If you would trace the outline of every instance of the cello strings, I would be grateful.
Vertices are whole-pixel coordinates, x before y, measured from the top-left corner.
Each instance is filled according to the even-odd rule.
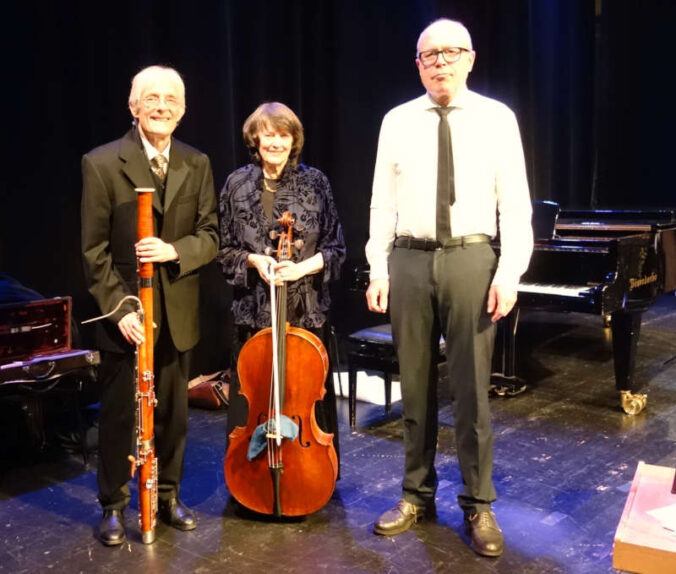
[[[271,466],[276,466],[281,463],[281,430],[279,384],[279,363],[278,359],[279,351],[279,327],[280,311],[277,303],[274,266],[270,265],[268,272],[270,283],[271,325],[273,364],[273,374],[271,378],[271,389],[269,403],[269,414],[267,423],[268,451],[269,462]]]
[[[271,437],[272,431],[271,423],[274,415],[273,405],[275,381],[277,375],[276,362],[276,348],[277,344],[276,333],[276,304],[274,288],[274,269],[271,263],[268,268],[268,274],[270,289],[271,321],[272,351],[272,369],[270,381],[270,385],[268,411],[268,417],[265,423],[266,427],[267,455],[269,468],[274,465],[274,442]]]

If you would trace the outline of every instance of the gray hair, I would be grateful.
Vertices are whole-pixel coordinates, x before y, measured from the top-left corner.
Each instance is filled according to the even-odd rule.
[[[184,83],[180,75],[175,69],[165,66],[153,65],[145,68],[136,74],[132,81],[128,104],[130,108],[134,109],[138,108],[140,97],[146,87],[159,78],[164,78],[172,81],[179,87],[179,97],[183,107],[185,107],[185,88]]]

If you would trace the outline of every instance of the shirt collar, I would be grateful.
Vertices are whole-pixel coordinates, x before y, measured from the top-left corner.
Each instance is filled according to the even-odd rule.
[[[468,106],[470,97],[470,90],[464,85],[456,94],[453,100],[450,102],[449,107],[458,108],[463,108]],[[425,109],[429,110],[440,107],[431,97],[429,93],[426,93],[422,98],[425,104]]]
[[[145,137],[139,129],[139,135],[141,139],[148,160],[152,160],[156,156],[162,154],[169,163],[170,156],[171,140],[163,152],[159,152]]]

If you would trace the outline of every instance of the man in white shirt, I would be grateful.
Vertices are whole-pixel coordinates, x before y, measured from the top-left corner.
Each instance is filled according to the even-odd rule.
[[[436,351],[440,334],[446,337],[446,355],[452,396],[458,457],[465,490],[458,497],[473,550],[481,555],[498,556],[503,552],[503,537],[490,506],[497,496],[492,481],[492,438],[488,394],[496,322],[510,312],[516,300],[518,280],[527,267],[532,250],[531,207],[522,146],[515,116],[505,105],[470,91],[465,83],[476,59],[468,30],[458,22],[444,19],[433,22],[418,38],[416,63],[426,94],[392,109],[382,121],[373,186],[369,240],[365,249],[370,266],[370,282],[366,295],[369,310],[385,313],[389,308],[401,371],[404,428],[405,468],[401,500],[374,523],[375,533],[389,536],[405,531],[422,518],[434,516],[437,479],[434,464],[438,428]],[[497,258],[489,242],[500,231],[501,255]]]
[[[104,514],[96,529],[96,536],[105,546],[120,545],[125,539],[123,511],[130,501],[128,456],[132,454],[135,434],[135,348],[144,338],[135,302],[123,298],[137,294],[137,261],[154,264],[153,297],[155,394],[158,400],[155,410],[155,451],[159,465],[158,478],[159,517],[180,531],[196,528],[196,517],[179,499],[187,429],[187,389],[189,353],[199,339],[198,311],[199,281],[197,270],[215,257],[218,241],[216,203],[209,157],[174,138],[173,133],[185,112],[185,87],[179,74],[171,68],[151,66],[138,73],[133,80],[128,104],[135,126],[120,139],[98,147],[82,157],[82,249],[88,287],[103,314],[115,311],[108,319],[97,323],[97,342],[102,358],[99,374],[100,398],[98,484],[98,497]],[[153,225],[156,235],[137,241],[137,187],[153,188]]]

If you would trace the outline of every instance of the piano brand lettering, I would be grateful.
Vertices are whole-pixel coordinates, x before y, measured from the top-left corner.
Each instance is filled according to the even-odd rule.
[[[630,291],[637,288],[648,284],[657,282],[658,278],[657,273],[653,273],[643,278],[629,278],[629,285]]]

